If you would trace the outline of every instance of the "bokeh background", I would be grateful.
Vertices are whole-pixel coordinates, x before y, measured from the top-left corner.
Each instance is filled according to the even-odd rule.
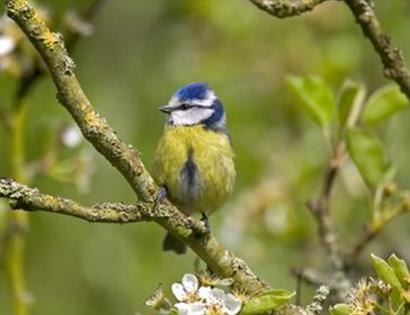
[[[292,266],[312,266],[326,268],[324,255],[319,246],[315,224],[305,206],[306,200],[318,194],[329,156],[329,148],[321,130],[305,115],[283,80],[289,75],[319,74],[336,91],[346,78],[362,81],[370,92],[385,84],[379,59],[342,2],[332,1],[319,6],[312,12],[299,17],[281,20],[269,16],[244,0],[111,0],[106,3],[96,17],[93,35],[82,39],[73,55],[81,83],[93,103],[124,140],[137,146],[148,168],[152,163],[156,144],[162,132],[164,118],[157,108],[167,102],[174,90],[190,82],[203,81],[213,87],[225,105],[236,154],[238,177],[235,193],[223,209],[211,217],[212,229],[222,243],[246,260],[256,273],[276,288],[295,290],[296,281],[289,271]],[[32,314],[154,314],[142,304],[160,282],[167,288],[186,272],[192,271],[195,257],[191,252],[184,256],[161,252],[164,230],[152,223],[120,225],[92,224],[69,217],[37,212],[32,214],[27,246],[26,269],[28,286],[35,298]],[[38,178],[33,184],[46,192],[76,199],[85,204],[107,201],[136,202],[136,198],[124,179],[86,142],[74,148],[65,148],[60,159],[64,160],[49,175]],[[46,77],[33,88],[28,98],[29,106],[25,145],[29,161],[39,159],[46,149],[47,138],[73,123],[66,111],[57,102],[50,78]],[[369,217],[370,196],[354,166],[348,161],[337,182],[332,208],[339,231],[343,249],[348,250],[361,234],[363,225]],[[403,111],[381,127],[379,131],[391,159],[397,167],[399,186],[410,187],[409,111]],[[410,2],[406,0],[375,0],[375,10],[410,64]],[[362,260],[364,271],[368,262],[367,255],[370,250],[383,257],[394,250],[409,259],[410,216],[403,216],[388,226],[367,251]],[[56,29],[67,10],[84,10],[92,1],[51,0],[38,2],[53,17]],[[11,314],[11,304],[4,270],[0,269],[0,314]],[[5,103],[9,100],[16,78],[0,71],[0,94]],[[0,176],[9,174],[5,132],[0,127]],[[0,221],[8,210],[5,202],[0,201]],[[305,286],[303,292],[306,300],[312,292]]]

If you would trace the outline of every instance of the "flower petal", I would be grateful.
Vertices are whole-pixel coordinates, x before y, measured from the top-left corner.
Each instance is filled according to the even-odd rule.
[[[233,295],[229,293],[230,294],[226,294],[224,299],[223,308],[224,312],[229,315],[233,315],[238,314],[241,309],[242,305],[242,304],[241,300],[240,300]]]
[[[208,298],[208,296],[211,290],[211,288],[209,287],[203,286],[205,287],[200,287],[198,291],[198,296],[203,300],[209,299]]]
[[[195,292],[198,288],[198,280],[195,275],[191,274],[185,274],[182,279],[182,283],[184,287],[187,292]]]
[[[173,306],[175,306],[175,309],[176,307],[178,311],[178,315],[187,315],[189,314],[190,306],[189,304],[185,303],[177,303]]]
[[[217,288],[212,288],[214,289],[211,289],[208,295],[207,300],[208,300],[210,304],[221,305],[224,303],[225,296],[225,292],[221,289]]]
[[[205,315],[205,305],[202,303],[197,302],[195,303],[189,304],[189,310],[188,315]]]
[[[186,297],[187,299],[187,294],[182,284],[178,283],[173,283],[171,287],[172,292],[177,300],[180,301],[185,301]]]

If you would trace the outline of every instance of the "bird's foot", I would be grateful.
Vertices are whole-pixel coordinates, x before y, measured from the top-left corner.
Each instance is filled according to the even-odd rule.
[[[209,220],[207,216],[204,212],[200,213],[202,214],[201,217],[200,221],[203,223],[205,230],[206,233],[204,233],[209,235],[211,232],[211,228]]]
[[[158,206],[167,196],[167,190],[166,186],[160,186],[157,194],[154,201],[152,210],[156,210]]]
[[[205,239],[209,238],[211,231],[210,224],[208,219],[205,213],[202,212],[202,215],[200,220],[200,224],[194,224],[192,230],[194,231],[194,235],[196,239]]]

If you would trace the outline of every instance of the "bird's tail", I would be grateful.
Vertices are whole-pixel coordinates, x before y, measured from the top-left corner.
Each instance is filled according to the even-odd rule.
[[[163,248],[164,251],[173,251],[178,254],[182,254],[186,253],[187,248],[185,244],[181,241],[169,233],[167,233],[164,239],[162,248]]]

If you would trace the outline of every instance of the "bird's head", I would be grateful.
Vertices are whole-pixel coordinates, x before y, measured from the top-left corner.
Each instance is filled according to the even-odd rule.
[[[225,128],[225,116],[222,104],[213,91],[204,83],[190,83],[175,92],[168,104],[160,108],[160,110],[168,115],[167,124],[178,126],[184,125],[188,126],[202,124],[208,128],[214,129]]]

